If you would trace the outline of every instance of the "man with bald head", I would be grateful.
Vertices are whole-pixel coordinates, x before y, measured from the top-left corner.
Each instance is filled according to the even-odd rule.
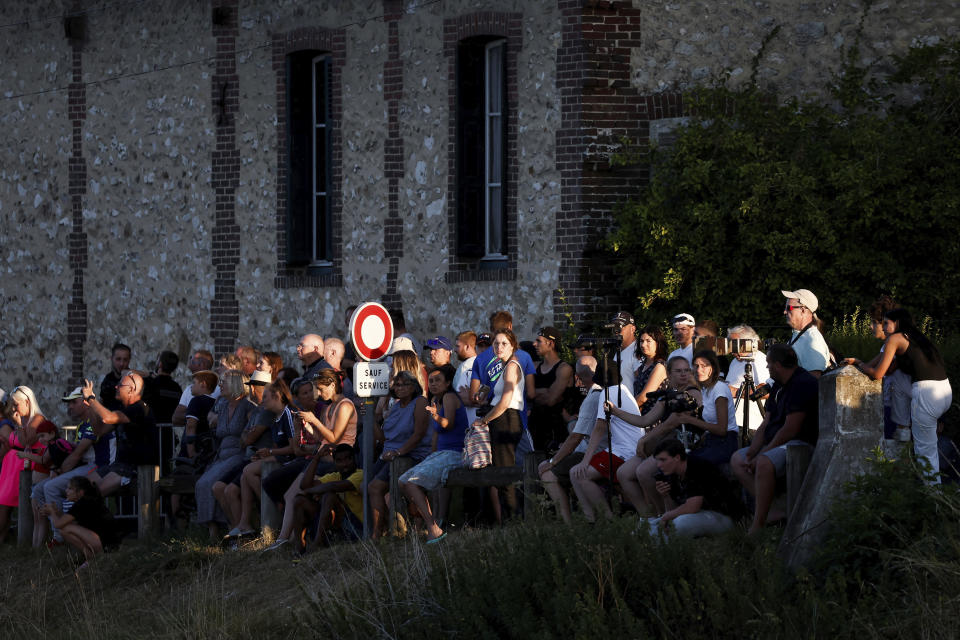
[[[82,390],[83,397],[89,405],[94,421],[94,432],[98,437],[112,431],[116,432],[116,456],[113,464],[91,475],[91,480],[95,481],[102,495],[109,495],[124,485],[136,481],[138,465],[159,464],[158,437],[156,421],[151,410],[142,400],[144,385],[143,377],[135,372],[130,372],[122,377],[116,389],[120,409],[112,411],[99,402],[93,390],[93,382],[85,380]]]
[[[330,366],[324,359],[324,340],[320,335],[314,334],[306,334],[301,339],[297,346],[297,356],[303,364],[304,371],[301,377],[310,380],[323,368],[330,368]]]
[[[342,374],[342,389],[343,395],[359,406],[360,399],[355,394],[353,388],[352,381],[350,377],[351,371],[343,368],[343,361],[345,354],[345,345],[343,341],[335,337],[329,337],[324,340],[323,361],[329,367]]]

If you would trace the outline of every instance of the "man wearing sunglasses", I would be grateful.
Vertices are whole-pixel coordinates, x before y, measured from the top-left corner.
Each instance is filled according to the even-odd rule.
[[[800,366],[816,377],[820,376],[830,363],[830,355],[828,346],[818,327],[819,322],[815,312],[818,308],[818,298],[808,289],[799,289],[795,291],[782,290],[782,294],[786,299],[784,313],[787,323],[793,330],[789,344],[797,354]]]
[[[99,402],[93,390],[93,383],[86,379],[82,388],[82,393],[90,408],[94,423],[94,432],[98,437],[115,430],[117,445],[115,462],[109,466],[98,471],[101,479],[95,483],[103,496],[109,495],[124,485],[136,481],[138,465],[159,464],[158,436],[156,422],[153,412],[142,400],[144,380],[137,372],[129,372],[122,377],[116,388],[116,396],[121,405],[120,410],[112,411]]]

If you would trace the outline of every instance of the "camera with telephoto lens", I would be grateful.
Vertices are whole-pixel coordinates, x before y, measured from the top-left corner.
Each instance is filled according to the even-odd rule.
[[[746,338],[742,338],[734,339],[710,336],[705,336],[696,339],[694,347],[694,351],[710,349],[714,351],[718,356],[733,355],[739,356],[745,359],[754,357],[755,352],[759,350],[759,344],[757,340]]]
[[[699,405],[696,399],[686,391],[680,391],[668,389],[654,391],[647,394],[647,400],[655,402],[663,398],[666,408],[672,413],[687,413],[692,412],[698,409]]]

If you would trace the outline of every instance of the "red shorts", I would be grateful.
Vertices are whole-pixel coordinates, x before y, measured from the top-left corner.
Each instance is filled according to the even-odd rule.
[[[594,455],[590,461],[590,465],[598,471],[605,477],[609,477],[611,473],[610,468],[612,463],[612,472],[615,478],[616,472],[621,465],[624,464],[624,460],[617,456],[606,451],[602,451]]]

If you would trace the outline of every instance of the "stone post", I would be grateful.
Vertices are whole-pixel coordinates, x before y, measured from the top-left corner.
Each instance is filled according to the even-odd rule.
[[[139,465],[137,473],[138,519],[138,538],[143,539],[159,531],[160,515],[160,494],[159,487],[160,467],[156,465]]]
[[[34,522],[33,517],[31,497],[32,483],[32,471],[28,468],[19,471],[19,492],[17,522],[17,545],[29,547],[32,545],[33,527]],[[22,462],[15,458],[14,463]],[[25,463],[25,467],[29,466]]]
[[[280,464],[273,461],[263,462],[261,468],[261,484],[260,507],[261,533],[266,544],[272,543],[276,538],[280,530],[282,524],[283,512],[277,506],[272,499],[262,487],[265,479],[274,471],[280,468]]]
[[[883,442],[883,413],[881,383],[870,379],[851,366],[846,366],[822,376],[819,387],[819,437],[810,465],[792,508],[778,551],[781,558],[790,566],[795,568],[807,562],[822,542],[827,530],[827,514],[833,502],[842,492],[845,483],[867,470],[866,462],[872,451]]]

